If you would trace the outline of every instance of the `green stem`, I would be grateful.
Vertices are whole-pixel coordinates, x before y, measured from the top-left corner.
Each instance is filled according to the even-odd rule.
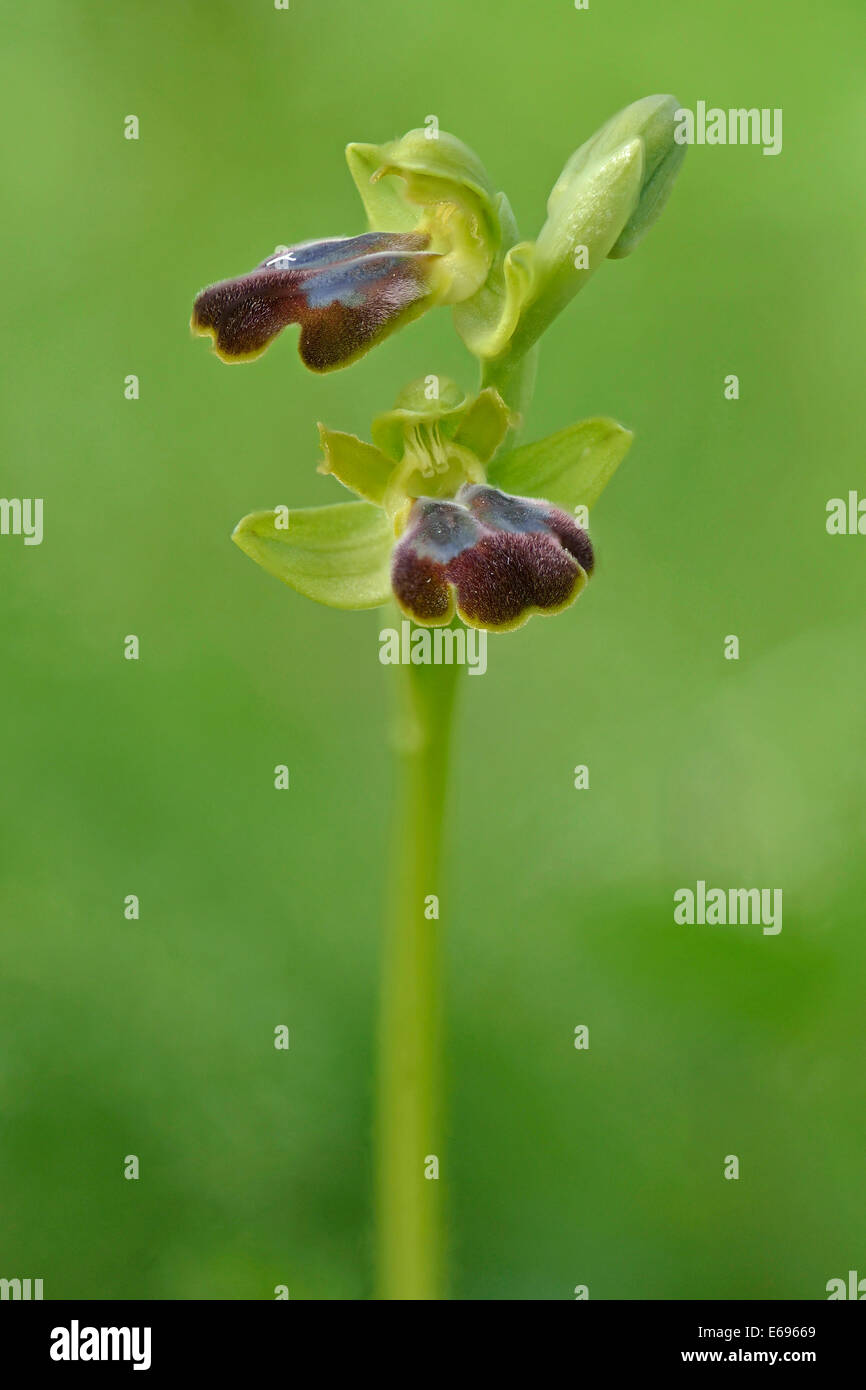
[[[386,1300],[435,1300],[443,1297],[443,1250],[440,1181],[430,1175],[433,1157],[441,1163],[440,951],[440,853],[452,715],[458,666],[406,665],[393,670],[402,685],[403,706],[397,736],[402,783],[393,860],[393,897],[385,939],[379,1046],[377,1190],[379,1241],[379,1298]]]
[[[401,767],[401,783],[393,861],[392,898],[384,945],[379,1043],[377,1144],[378,1296],[384,1300],[436,1300],[445,1296],[440,1181],[431,1170],[442,1161],[440,942],[440,854],[454,702],[459,666],[410,664],[393,670],[401,685],[401,706],[395,739]],[[507,354],[484,369],[483,384],[495,385],[515,413],[525,416],[534,387],[537,348],[518,354]],[[398,631],[402,615],[395,615]]]
[[[522,427],[534,390],[538,356],[538,344],[532,345],[527,351],[515,352],[510,347],[498,358],[486,359],[482,364],[481,387],[493,386],[511,410],[520,417],[520,426],[516,432]]]

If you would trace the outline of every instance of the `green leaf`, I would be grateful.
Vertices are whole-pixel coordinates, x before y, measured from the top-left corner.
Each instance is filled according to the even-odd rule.
[[[610,418],[594,418],[574,424],[543,440],[526,445],[501,456],[489,467],[488,476],[491,485],[511,494],[543,498],[571,513],[579,505],[592,507],[626,454],[633,440],[632,433]]]
[[[351,434],[331,430],[320,423],[318,427],[323,454],[323,460],[318,469],[321,473],[334,475],[343,485],[377,506],[381,506],[395,463],[374,446]]]
[[[390,557],[395,535],[383,512],[368,502],[348,502],[320,508],[295,509],[288,514],[288,528],[282,530],[276,523],[283,520],[279,510],[256,512],[242,519],[231,536],[235,543],[264,569],[305,596],[332,607],[357,610],[378,607],[391,596]]]

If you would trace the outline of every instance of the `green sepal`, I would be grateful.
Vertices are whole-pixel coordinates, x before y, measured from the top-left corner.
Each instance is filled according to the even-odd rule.
[[[488,468],[488,481],[494,486],[513,495],[542,498],[571,513],[579,506],[592,507],[625,456],[633,440],[633,434],[614,420],[602,417],[585,420],[570,426],[544,439],[518,448],[500,456]]]
[[[371,434],[375,445],[380,452],[396,462],[402,459],[413,432],[436,427],[442,437],[473,453],[482,463],[490,460],[516,419],[494,387],[486,387],[476,397],[469,397],[449,378],[437,377],[438,396],[428,396],[428,385],[434,378],[418,378],[401,390],[392,409],[377,416],[372,423]]]
[[[362,498],[378,506],[382,505],[388,483],[394,469],[394,461],[386,456],[377,448],[354,435],[329,429],[320,422],[318,428],[324,458],[318,467],[320,473],[333,475],[345,486]]]
[[[499,247],[485,282],[472,297],[453,307],[455,328],[471,352],[481,358],[492,357],[502,350],[513,333],[523,306],[532,288],[532,243],[518,241],[518,228],[510,205],[504,193],[499,193],[495,199],[501,234]]]
[[[383,511],[368,502],[351,502],[316,508],[290,510],[287,529],[276,528],[281,509],[253,513],[242,519],[231,536],[235,543],[261,567],[305,596],[331,607],[355,610],[373,608],[385,603],[391,595],[390,560],[395,535]]]
[[[354,143],[346,147],[347,164],[363,201],[371,230],[416,231],[429,234],[431,249],[443,256],[441,303],[458,303],[475,294],[486,279],[502,240],[495,193],[481,161],[461,140],[441,130],[431,139],[429,131],[416,128],[397,140],[380,145]]]
[[[440,130],[434,140],[425,129],[413,129],[401,138],[380,145],[353,143],[346,147],[347,162],[365,207],[372,231],[412,230],[418,219],[418,207],[437,202],[449,202],[483,208],[487,217],[492,218],[494,190],[482,163],[472,150],[456,137]]]

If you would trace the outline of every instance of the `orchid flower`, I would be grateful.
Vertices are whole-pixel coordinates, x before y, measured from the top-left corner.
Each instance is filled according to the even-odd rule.
[[[422,626],[450,622],[455,612],[468,625],[495,630],[518,628],[531,614],[560,612],[580,594],[594,566],[585,518],[631,443],[631,433],[610,419],[589,419],[521,449],[502,448],[521,423],[538,337],[604,259],[628,255],[651,226],[668,196],[685,149],[673,139],[677,103],[673,97],[651,97],[626,108],[569,158],[550,195],[547,219],[534,242],[520,241],[507,197],[495,189],[474,154],[454,136],[418,129],[385,146],[349,145],[346,155],[371,223],[368,233],[281,247],[253,271],[202,290],[194,304],[192,328],[212,337],[218,356],[229,362],[257,358],[288,324],[300,324],[299,351],[305,365],[321,373],[348,365],[388,335],[438,305],[451,305],[457,331],[481,363],[481,390],[467,397],[453,382],[431,376],[402,390],[392,411],[373,421],[372,443],[319,425],[323,472],[331,474],[357,495],[359,501],[291,512],[287,526],[278,511],[254,513],[240,521],[233,538],[260,565],[305,595],[332,606],[361,609],[385,604],[391,596]]]
[[[367,232],[279,247],[253,271],[204,289],[195,300],[191,327],[211,340],[226,363],[254,359],[289,325],[298,324],[301,361],[317,373],[344,367],[430,310],[449,306],[456,331],[480,365],[480,382],[470,394],[435,372],[402,388],[392,408],[373,419],[368,440],[320,424],[320,471],[348,489],[355,499],[313,508],[253,512],[238,524],[232,538],[257,564],[307,597],[344,610],[376,608],[392,601],[421,628],[458,624],[501,633],[521,626],[534,614],[556,614],[572,604],[596,569],[588,515],[630,446],[631,433],[611,418],[585,419],[535,443],[515,444],[532,390],[539,340],[552,321],[605,261],[630,254],[664,207],[686,149],[674,139],[678,103],[668,95],[637,101],[614,117],[568,159],[549,197],[546,218],[535,241],[520,240],[511,207],[467,146],[446,133],[416,130],[386,145],[349,145],[347,159],[367,214]],[[378,1182],[381,1297],[403,1299],[441,1297],[442,1246],[435,1183],[422,1180],[439,1149],[438,974],[439,857],[455,667],[408,664],[398,741],[406,773],[394,852],[386,862],[395,902],[385,948],[379,1071]]]

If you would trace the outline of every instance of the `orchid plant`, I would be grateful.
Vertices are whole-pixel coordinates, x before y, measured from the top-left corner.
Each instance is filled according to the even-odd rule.
[[[298,323],[300,359],[315,373],[347,367],[384,338],[437,306],[451,306],[455,329],[481,367],[474,395],[436,374],[408,384],[371,426],[369,441],[320,424],[321,472],[335,477],[356,499],[316,508],[252,512],[237,525],[232,539],[261,567],[307,597],[341,609],[372,609],[392,602],[420,628],[462,625],[487,631],[515,630],[535,614],[556,614],[573,603],[594,570],[587,516],[631,444],[631,433],[611,418],[582,420],[537,443],[515,445],[533,388],[542,333],[605,259],[628,256],[652,225],[668,197],[685,151],[674,137],[678,104],[672,96],[652,96],[621,110],[569,158],[548,199],[547,218],[535,241],[520,241],[512,209],[471,150],[453,136],[427,128],[385,145],[349,145],[346,159],[367,213],[368,232],[280,247],[253,271],[206,288],[195,300],[191,327],[210,338],[226,363],[255,359],[287,325]],[[377,1192],[380,1296],[391,1300],[443,1297],[443,1248],[437,1181],[425,1181],[440,1145],[438,906],[440,844],[456,665],[424,666],[407,664],[398,745],[404,768],[404,803],[395,819],[394,898],[385,941],[380,1042]]]

